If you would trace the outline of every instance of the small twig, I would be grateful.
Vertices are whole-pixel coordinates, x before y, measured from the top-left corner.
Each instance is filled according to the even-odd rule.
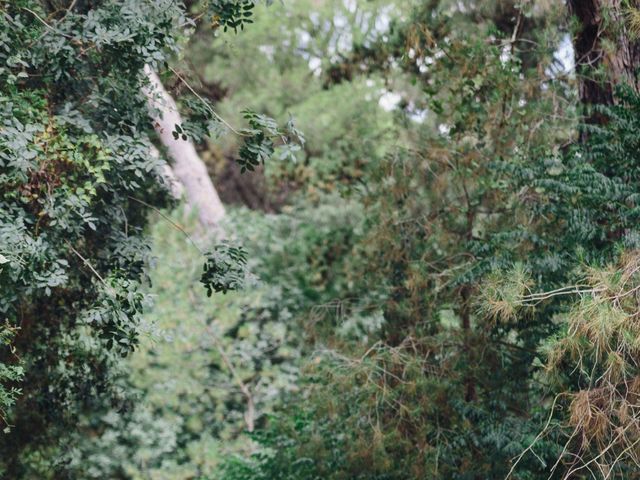
[[[71,4],[69,6],[66,11],[65,16],[70,12],[72,11],[75,6],[75,5],[77,2],[77,0],[72,0]]]
[[[527,448],[516,457],[515,461],[511,467],[505,478],[505,480],[509,479],[513,473],[516,467],[528,451],[532,451],[533,447],[544,434],[549,426],[553,418],[554,411],[556,403],[558,399],[562,394],[560,394],[555,397],[553,402],[551,408],[550,414],[546,423],[544,427],[538,434]]]
[[[213,115],[222,123],[230,129],[234,133],[239,136],[244,137],[251,136],[237,130],[226,121],[216,112],[209,105],[191,86],[174,68],[170,67],[169,68],[177,77],[188,89],[191,93],[197,97],[209,111]]]
[[[203,255],[205,255],[205,253],[197,244],[184,228],[176,223],[169,217],[157,208],[142,200],[136,198],[132,196],[128,195],[128,198],[141,204],[151,209],[160,215],[164,219],[169,222],[172,226],[182,233],[199,252]]]
[[[520,29],[522,20],[522,9],[523,7],[521,2],[518,9],[518,12],[517,21],[512,34],[510,43],[513,45],[518,39],[518,34],[520,33]]]
[[[587,287],[587,285],[573,285],[571,286],[563,287],[553,291],[536,293],[523,296],[520,301],[521,305],[530,305],[533,301],[536,304],[553,297],[567,295],[591,293],[598,293],[606,290],[604,287],[590,288],[583,289],[583,287]]]
[[[45,26],[52,31],[53,31],[69,39],[74,39],[74,37],[50,25],[35,12],[32,10],[26,7],[22,7],[22,9],[30,13]]]
[[[71,251],[82,260],[84,264],[88,267],[106,288],[109,294],[115,297],[115,290],[109,285],[108,285],[104,279],[85,257],[84,257],[73,247],[69,241],[65,240]]]

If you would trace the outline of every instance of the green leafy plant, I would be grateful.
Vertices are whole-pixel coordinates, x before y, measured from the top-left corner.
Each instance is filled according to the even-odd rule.
[[[210,5],[210,9],[212,13],[212,22],[214,26],[221,25],[225,32],[230,28],[237,34],[239,27],[242,31],[245,25],[252,23],[253,10],[256,2],[255,0],[217,0]]]
[[[207,253],[202,275],[200,280],[206,289],[209,297],[215,292],[227,293],[228,291],[239,290],[244,286],[246,275],[247,253],[242,246],[234,246],[225,243],[225,244],[216,245],[211,252]]]

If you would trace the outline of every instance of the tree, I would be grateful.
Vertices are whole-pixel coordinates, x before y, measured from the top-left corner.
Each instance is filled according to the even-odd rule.
[[[225,216],[225,209],[210,178],[205,165],[199,157],[193,144],[184,134],[174,135],[176,128],[181,128],[182,120],[176,103],[166,91],[157,75],[149,66],[145,64],[144,73],[149,82],[150,88],[145,90],[152,111],[158,111],[159,115],[153,119],[154,127],[163,145],[167,150],[173,162],[172,173],[182,186],[190,205],[196,208],[200,222],[205,229],[214,230]]]
[[[638,75],[638,67],[640,63],[640,44],[638,40],[638,23],[637,2],[626,2],[606,0],[570,0],[568,4],[570,14],[574,17],[576,24],[573,42],[575,54],[575,61],[580,77],[579,93],[581,102],[586,106],[613,104],[616,98],[615,89],[617,85],[626,84],[636,93],[640,92],[640,81]],[[588,123],[597,123],[603,120],[601,115],[594,113],[588,116]]]
[[[1,2],[2,112],[1,221],[3,265],[1,302],[4,320],[16,331],[10,353],[3,352],[2,363],[24,367],[24,378],[13,386],[21,391],[5,417],[9,429],[0,438],[3,475],[13,478],[51,477],[64,462],[65,443],[78,416],[105,397],[120,402],[112,380],[120,368],[120,359],[136,347],[145,295],[139,290],[149,252],[143,234],[149,205],[161,207],[169,202],[159,171],[162,161],[150,156],[148,109],[140,90],[145,80],[140,74],[145,63],[155,65],[176,50],[176,27],[186,19],[176,2],[71,2],[64,5],[26,1]]]
[[[136,478],[146,476],[266,479],[578,478],[590,469],[606,478],[636,478],[640,435],[638,313],[640,225],[640,112],[635,54],[637,13],[634,2],[569,2],[573,16],[543,0],[435,0],[427,2],[354,2],[309,0],[273,11],[254,23],[254,1],[188,2],[189,13],[173,0],[0,1],[0,313],[0,413],[7,431],[0,439],[0,475],[16,478]],[[178,176],[194,180],[184,162],[197,165],[199,180],[207,180],[195,148],[210,161],[234,161],[241,172],[255,170],[275,153],[284,160],[264,167],[266,182],[281,195],[278,215],[229,210],[226,220],[255,256],[232,244],[211,245],[211,252],[176,252],[176,239],[188,232],[161,209],[171,204],[162,157],[150,154],[154,140],[173,157]],[[174,348],[145,349],[128,362],[153,316],[181,337]],[[153,227],[161,255],[152,277],[160,296],[156,310],[146,310],[149,249],[145,237],[151,212],[163,219]],[[567,31],[574,31],[580,77],[561,74],[555,57]],[[244,293],[210,300],[190,286],[199,276],[209,295],[238,288],[249,264],[263,280]],[[203,222],[216,226],[225,211],[208,182],[202,204]],[[291,112],[311,131],[306,145],[292,123],[281,129],[266,113],[286,122]],[[211,29],[233,36],[253,24],[233,47],[205,35]],[[169,92],[176,98],[154,127],[158,103]],[[225,132],[232,134],[222,142],[204,139]],[[194,53],[174,57],[180,43]],[[586,126],[575,112],[587,106]],[[288,162],[299,149],[301,160]]]
[[[105,405],[126,410],[131,400],[121,381],[125,366],[121,360],[135,349],[146,327],[140,318],[149,296],[143,291],[150,251],[145,235],[149,212],[172,204],[162,170],[167,164],[152,152],[153,127],[149,117],[158,115],[148,104],[149,78],[143,74],[144,68],[157,69],[170,61],[187,26],[192,24],[181,3],[170,0],[134,0],[58,1],[14,0],[0,2],[0,264],[0,309],[3,325],[0,335],[0,413],[4,431],[0,438],[0,475],[15,478],[58,478],[64,474],[80,418],[105,410]],[[242,280],[244,259],[241,249],[225,245],[212,248],[201,280],[210,292],[236,288]],[[273,151],[274,137],[284,143],[286,134],[261,115],[246,113],[250,128],[240,132],[246,143],[240,160],[251,166],[265,160]],[[239,28],[247,21],[254,3],[223,0],[206,3],[203,15],[215,15],[224,28]],[[165,126],[185,137],[175,115],[163,120]],[[218,202],[206,222],[218,221],[224,211]],[[203,100],[198,107],[210,117],[215,114]],[[189,178],[191,172],[185,172],[179,157],[180,177]],[[217,199],[209,184],[208,194]]]
[[[534,404],[544,397],[533,379],[537,344],[554,330],[551,308],[542,307],[535,315],[517,317],[514,310],[495,308],[529,287],[524,272],[531,271],[539,284],[549,286],[561,281],[570,255],[564,256],[544,218],[532,213],[533,182],[548,176],[547,146],[564,142],[573,129],[557,127],[563,110],[554,101],[566,85],[544,73],[559,39],[551,31],[525,32],[527,37],[549,41],[528,56],[511,32],[499,32],[490,12],[494,2],[431,2],[419,5],[408,18],[394,22],[379,42],[352,54],[353,71],[384,73],[390,89],[402,97],[395,112],[398,145],[366,170],[358,199],[365,207],[364,238],[348,252],[358,273],[340,305],[339,318],[322,317],[337,332],[324,338],[303,379],[304,390],[292,407],[284,407],[258,436],[266,449],[242,462],[229,462],[228,478],[354,478],[371,479],[436,478],[501,478],[509,472],[509,460],[518,454],[537,431],[540,410]],[[339,327],[380,308],[379,324],[369,317],[362,321],[371,328],[349,338],[338,335]],[[523,469],[532,479],[544,470],[535,459],[527,458]],[[557,445],[550,441],[539,456],[552,459]],[[555,14],[529,6],[522,16]],[[520,55],[540,60],[536,68],[525,67]],[[501,272],[514,283],[503,282]]]
[[[123,387],[140,395],[131,410],[106,409],[83,422],[70,470],[80,476],[97,478],[155,476],[178,479],[190,476],[220,478],[220,464],[237,453],[248,454],[256,447],[246,430],[247,399],[219,352],[223,348],[241,380],[250,390],[255,407],[255,428],[259,431],[286,392],[298,390],[299,366],[308,359],[315,346],[306,343],[307,332],[319,337],[319,330],[334,330],[330,313],[337,298],[348,295],[349,284],[356,278],[358,257],[348,255],[361,230],[362,208],[357,199],[349,200],[364,172],[384,154],[394,116],[377,105],[383,83],[368,84],[364,78],[325,87],[322,75],[311,75],[306,54],[297,49],[295,25],[309,28],[317,11],[321,19],[332,19],[335,12],[346,8],[341,0],[320,7],[302,1],[256,9],[253,25],[237,36],[231,31],[213,40],[203,30],[188,48],[182,66],[197,93],[210,102],[217,98],[211,85],[220,85],[227,94],[211,106],[231,124],[240,124],[243,105],[286,122],[291,115],[308,138],[298,162],[275,159],[263,167],[272,188],[277,191],[281,182],[290,181],[296,186],[279,215],[228,207],[225,231],[248,250],[251,270],[261,281],[240,293],[208,298],[193,284],[202,265],[197,250],[181,247],[181,234],[162,219],[152,227],[157,265],[151,273],[155,306],[145,312],[144,318],[158,322],[163,334],[155,341],[145,340],[128,361],[133,371]],[[199,150],[208,161],[222,150],[229,163],[238,157],[243,138],[233,136],[208,140],[209,148]],[[364,306],[358,318],[341,328],[345,335],[359,335],[381,319],[378,311],[369,312]],[[164,82],[171,91],[186,93],[184,83],[173,78]],[[257,54],[259,45],[275,45],[274,59]],[[176,214],[170,216],[190,233],[195,225]],[[322,327],[312,331],[306,327],[310,310]],[[215,177],[222,191],[231,187],[219,175]],[[345,301],[343,308],[359,309]]]
[[[550,472],[564,479],[589,474],[606,478],[633,478],[637,475],[639,415],[636,405],[638,372],[635,339],[635,299],[637,232],[638,221],[635,200],[640,162],[637,138],[639,97],[637,75],[640,62],[637,39],[632,31],[636,6],[613,2],[569,2],[570,11],[578,21],[578,31],[574,41],[578,69],[580,101],[586,112],[580,142],[568,150],[563,159],[563,171],[553,182],[545,181],[557,205],[555,209],[566,224],[557,223],[556,230],[560,242],[568,242],[577,252],[573,275],[567,278],[568,286],[558,292],[560,309],[556,320],[560,328],[544,345],[549,383],[556,393],[546,426],[535,440],[563,431],[556,440],[562,449]],[[530,453],[535,447],[535,441],[523,454]]]

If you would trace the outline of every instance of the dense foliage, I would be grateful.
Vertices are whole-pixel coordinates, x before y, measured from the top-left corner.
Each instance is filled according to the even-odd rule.
[[[585,98],[585,83],[614,78],[616,47],[638,43],[636,7],[597,1],[605,62],[573,67],[571,45],[587,35],[578,22],[581,13],[547,1],[473,0],[390,1],[302,0],[296,2],[120,0],[56,2],[0,1],[0,122],[0,421],[0,474],[10,478],[235,479],[241,480],[638,478],[640,432],[638,343],[640,102],[637,86],[621,78],[607,103]],[[189,208],[174,208],[160,172],[164,161],[149,154],[153,133],[141,72],[146,63],[160,71],[186,118],[172,133],[175,141],[195,141],[224,200],[231,205],[217,244],[202,231]]]
[[[11,478],[55,477],[66,468],[74,427],[82,414],[92,415],[106,404],[122,405],[128,395],[115,381],[122,372],[122,359],[134,350],[147,327],[140,317],[149,296],[139,288],[149,262],[150,249],[143,235],[149,209],[166,206],[169,198],[160,172],[161,160],[150,154],[150,113],[142,90],[146,81],[142,74],[143,66],[160,67],[176,53],[185,27],[191,23],[178,1],[39,2],[23,0],[0,2],[1,117],[0,144],[0,222],[2,341],[0,404],[4,433],[0,440],[0,473]],[[220,248],[208,260],[202,283],[212,290],[236,288],[236,265],[216,263],[220,256]],[[257,137],[270,144],[270,137],[258,125],[244,135],[253,146]],[[226,8],[214,2],[207,5],[215,13]],[[269,124],[270,131],[281,135],[276,126]],[[227,23],[235,22],[233,14],[225,17]],[[243,7],[245,18],[251,9]]]
[[[92,411],[101,395],[118,402],[118,393],[112,390],[112,377],[119,371],[120,358],[135,349],[141,327],[141,314],[146,295],[137,288],[151,253],[141,234],[146,222],[146,208],[136,198],[160,206],[167,203],[157,167],[158,161],[149,155],[148,116],[145,99],[139,93],[142,82],[140,72],[145,63],[157,64],[176,48],[174,26],[184,18],[174,2],[105,2],[99,7],[79,6],[77,10],[48,10],[31,1],[14,1],[1,3],[2,109],[0,231],[3,259],[1,296],[3,321],[16,331],[9,348],[4,349],[2,361],[13,374],[7,387],[21,389],[4,421],[8,428],[0,440],[2,459],[0,469],[7,478],[46,478],[56,473],[51,461],[64,464],[68,433],[82,411]],[[24,378],[17,382],[14,364],[24,369]]]

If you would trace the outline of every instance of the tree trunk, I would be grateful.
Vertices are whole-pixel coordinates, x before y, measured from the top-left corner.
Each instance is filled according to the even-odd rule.
[[[629,7],[623,5],[623,0],[568,0],[569,11],[577,19],[578,27],[573,40],[575,53],[576,68],[580,77],[579,93],[581,102],[586,106],[613,104],[616,100],[614,94],[615,86],[624,83],[630,85],[636,92],[640,92],[640,84],[637,70],[640,65],[640,44],[629,30],[628,23],[628,8],[638,8],[639,0],[631,0]],[[602,123],[604,119],[596,113],[589,113],[587,119],[588,123]]]
[[[171,194],[175,199],[179,199],[183,198],[184,194],[184,187],[176,177],[171,167],[167,162],[163,162],[161,169],[161,174],[165,182],[168,187]],[[156,147],[152,145],[150,151],[151,155],[156,159],[160,159],[161,156],[159,151]]]
[[[159,116],[154,119],[154,127],[162,143],[166,148],[172,161],[173,173],[183,187],[188,203],[196,209],[201,224],[206,228],[216,228],[225,215],[225,209],[211,180],[205,165],[198,155],[192,142],[174,138],[172,133],[177,125],[181,124],[182,120],[174,100],[165,90],[156,74],[149,66],[145,66],[144,72],[150,82],[150,88],[144,90],[149,102],[150,106],[160,112]]]

